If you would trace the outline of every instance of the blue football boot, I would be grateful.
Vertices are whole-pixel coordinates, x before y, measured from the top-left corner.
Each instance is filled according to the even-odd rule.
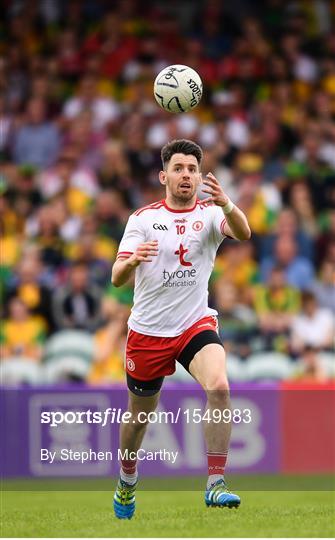
[[[115,516],[120,519],[130,519],[133,517],[135,510],[135,491],[137,486],[137,482],[132,485],[125,482],[120,478],[114,495],[113,504],[114,508]]]
[[[209,507],[219,507],[238,508],[241,502],[240,497],[237,495],[232,493],[228,490],[224,478],[218,480],[213,484],[205,492],[205,504]]]

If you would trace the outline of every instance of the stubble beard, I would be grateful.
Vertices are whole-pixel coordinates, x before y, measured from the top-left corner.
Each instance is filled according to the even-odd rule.
[[[176,192],[171,194],[171,198],[174,204],[181,206],[187,206],[194,197],[196,193],[196,189],[193,189],[189,191],[191,192],[185,193],[181,193],[176,190]]]

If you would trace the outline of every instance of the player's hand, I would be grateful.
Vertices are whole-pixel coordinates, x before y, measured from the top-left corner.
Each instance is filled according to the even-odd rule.
[[[214,175],[210,171],[203,180],[203,184],[208,187],[206,189],[202,189],[203,192],[211,195],[207,198],[201,201],[202,203],[207,202],[211,202],[218,206],[225,206],[229,202],[229,198],[224,192],[221,185]]]
[[[154,240],[140,244],[135,251],[128,260],[128,261],[132,266],[136,267],[142,262],[152,262],[152,258],[158,255],[158,240]]]

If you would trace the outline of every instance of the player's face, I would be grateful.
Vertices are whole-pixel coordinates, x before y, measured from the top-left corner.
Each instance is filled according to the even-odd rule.
[[[201,176],[198,163],[196,157],[192,155],[174,154],[169,162],[165,171],[161,171],[160,176],[160,180],[162,184],[166,185],[167,193],[167,197],[185,203],[195,198],[196,196],[198,186],[201,182]]]

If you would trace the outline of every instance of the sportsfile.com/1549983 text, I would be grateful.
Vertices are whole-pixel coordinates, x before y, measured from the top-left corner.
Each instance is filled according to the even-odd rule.
[[[93,411],[90,409],[84,411],[72,410],[65,410],[42,411],[40,417],[41,424],[47,424],[51,427],[56,427],[63,424],[99,424],[102,428],[108,424],[134,423],[148,424],[176,424],[180,421],[197,424],[202,422],[213,423],[233,423],[238,424],[243,423],[248,424],[252,422],[252,418],[251,409],[246,408],[242,409],[237,408],[231,409],[206,409],[204,412],[201,408],[187,409],[181,409],[180,407],[174,411],[152,411],[148,413],[141,411],[135,417],[128,411],[124,411],[120,408],[108,408],[102,411]]]

